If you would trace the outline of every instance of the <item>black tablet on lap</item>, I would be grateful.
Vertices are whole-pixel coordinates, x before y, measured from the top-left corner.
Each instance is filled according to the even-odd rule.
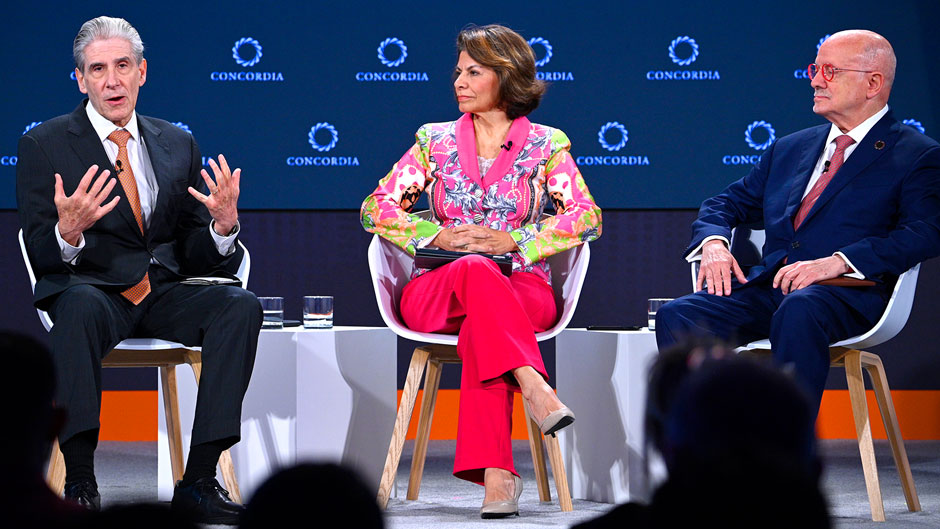
[[[427,269],[434,269],[468,255],[478,255],[494,261],[499,267],[503,275],[510,276],[512,272],[512,258],[508,255],[497,255],[466,252],[462,252],[450,251],[437,248],[421,248],[417,250],[415,257],[415,264],[418,268]]]

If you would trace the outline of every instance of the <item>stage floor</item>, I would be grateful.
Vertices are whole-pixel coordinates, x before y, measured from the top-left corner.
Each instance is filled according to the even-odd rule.
[[[887,442],[875,441],[887,521],[884,525],[872,522],[855,441],[821,441],[821,448],[825,461],[825,488],[828,494],[834,528],[895,528],[940,527],[940,441],[910,441],[906,444],[923,511],[918,513],[908,513]],[[454,441],[431,441],[419,500],[412,502],[391,498],[387,514],[387,527],[395,529],[435,527],[440,529],[479,526],[494,522],[479,519],[478,511],[482,498],[482,488],[451,477]],[[96,467],[103,506],[138,501],[156,501],[156,443],[101,442],[96,455]],[[567,527],[606,512],[613,505],[575,500],[573,513],[561,513],[556,503],[539,504],[534,484],[531,459],[526,441],[516,441],[513,447],[518,471],[523,475],[525,486],[520,503],[521,517],[499,521],[500,528]],[[398,479],[399,497],[404,498],[413,442],[407,442],[402,458]]]

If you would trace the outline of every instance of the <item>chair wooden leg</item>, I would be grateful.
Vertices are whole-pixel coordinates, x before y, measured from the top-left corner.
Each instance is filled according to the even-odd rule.
[[[885,520],[884,510],[877,469],[872,439],[867,402],[861,364],[860,351],[852,350],[847,353],[844,358],[847,381],[865,481],[868,494],[873,521],[880,522]]]
[[[534,466],[537,487],[539,494],[539,498],[541,502],[551,502],[551,496],[545,460],[545,453],[542,441],[542,436],[537,424],[531,417],[530,409],[525,399],[522,399],[528,435],[528,439]]]
[[[411,418],[417,394],[418,386],[430,353],[427,349],[420,347],[414,351],[406,378],[389,447],[377,496],[377,501],[380,508],[385,509],[387,505],[396,476],[401,454]]]
[[[64,458],[58,443],[58,439],[54,439],[52,444],[46,479],[48,485],[54,493],[60,496],[63,494],[66,474],[65,467]]]
[[[201,354],[196,352],[189,352],[186,356],[187,363],[189,364],[193,371],[196,381],[198,387],[200,381],[201,375]]]
[[[242,499],[240,494],[240,490],[236,479],[234,467],[230,451],[227,449],[220,454],[219,466],[226,490],[228,490],[232,500],[237,503],[242,503]]]
[[[908,507],[910,512],[917,512],[921,510],[919,499],[913,479],[910,465],[904,444],[884,369],[880,357],[877,355],[866,352],[861,352],[861,364],[869,373],[885,427]]]
[[[182,479],[184,466],[183,459],[183,454],[177,384],[175,365],[164,365],[160,367],[164,410],[170,456],[172,478],[174,483]]]
[[[573,506],[567,479],[567,475],[558,440],[555,435],[551,435],[545,438],[548,453],[560,506],[563,512],[569,512],[573,510]]]
[[[410,500],[417,500],[420,488],[427,451],[433,415],[439,388],[443,364],[431,355],[427,365],[422,403],[419,413],[419,419],[417,427],[416,438],[406,498]]]

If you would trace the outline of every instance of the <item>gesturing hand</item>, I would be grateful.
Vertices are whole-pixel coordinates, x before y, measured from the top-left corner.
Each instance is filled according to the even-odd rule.
[[[432,244],[445,250],[466,252],[496,254],[504,254],[519,249],[509,233],[477,225],[468,224],[442,230],[434,240]]]
[[[852,271],[843,259],[837,256],[829,257],[806,261],[801,261],[784,266],[778,271],[773,280],[773,288],[779,287],[784,294],[801,289],[823,280],[834,278]]]
[[[702,258],[696,285],[696,290],[702,290],[704,281],[707,281],[708,293],[718,295],[731,295],[731,278],[732,272],[740,284],[745,284],[747,280],[736,260],[727,248],[722,240],[715,239],[708,242],[702,247]]]
[[[210,193],[207,197],[192,187],[187,188],[190,194],[207,207],[210,214],[215,221],[215,231],[221,235],[228,235],[236,225],[238,219],[237,202],[239,194],[240,168],[236,168],[234,172],[231,171],[224,156],[219,154],[219,164],[210,158],[209,163],[216,181],[210,178],[208,173],[204,168],[201,173]]]
[[[110,171],[105,170],[91,183],[98,170],[98,165],[92,165],[86,172],[80,181],[74,193],[70,196],[66,196],[60,173],[55,173],[55,186],[54,201],[58,214],[59,232],[63,239],[72,246],[77,246],[81,241],[82,233],[114,208],[120,200],[120,196],[115,196],[108,204],[101,205],[111,192],[116,182],[114,178],[109,179]]]

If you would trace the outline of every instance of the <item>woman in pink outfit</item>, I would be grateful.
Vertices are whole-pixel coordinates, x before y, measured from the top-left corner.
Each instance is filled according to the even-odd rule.
[[[461,117],[455,121],[425,124],[417,132],[415,145],[396,163],[363,204],[360,217],[366,230],[384,237],[412,255],[420,248],[433,247],[469,254],[432,271],[415,269],[401,296],[400,314],[409,328],[421,332],[458,333],[457,351],[463,362],[454,476],[485,485],[483,518],[517,515],[522,482],[514,468],[511,451],[511,420],[513,393],[520,390],[543,433],[550,434],[574,422],[574,414],[559,400],[547,382],[547,375],[534,334],[548,329],[558,320],[546,257],[599,237],[602,216],[569,152],[570,143],[563,131],[530,122],[525,116],[537,107],[546,87],[535,76],[534,54],[525,39],[507,27],[491,25],[469,27],[458,34],[454,89]],[[514,270],[510,277],[503,276],[496,264],[478,253],[511,255]],[[412,214],[412,207],[422,193],[428,193],[431,221]],[[551,200],[556,214],[543,219],[543,212]]]

